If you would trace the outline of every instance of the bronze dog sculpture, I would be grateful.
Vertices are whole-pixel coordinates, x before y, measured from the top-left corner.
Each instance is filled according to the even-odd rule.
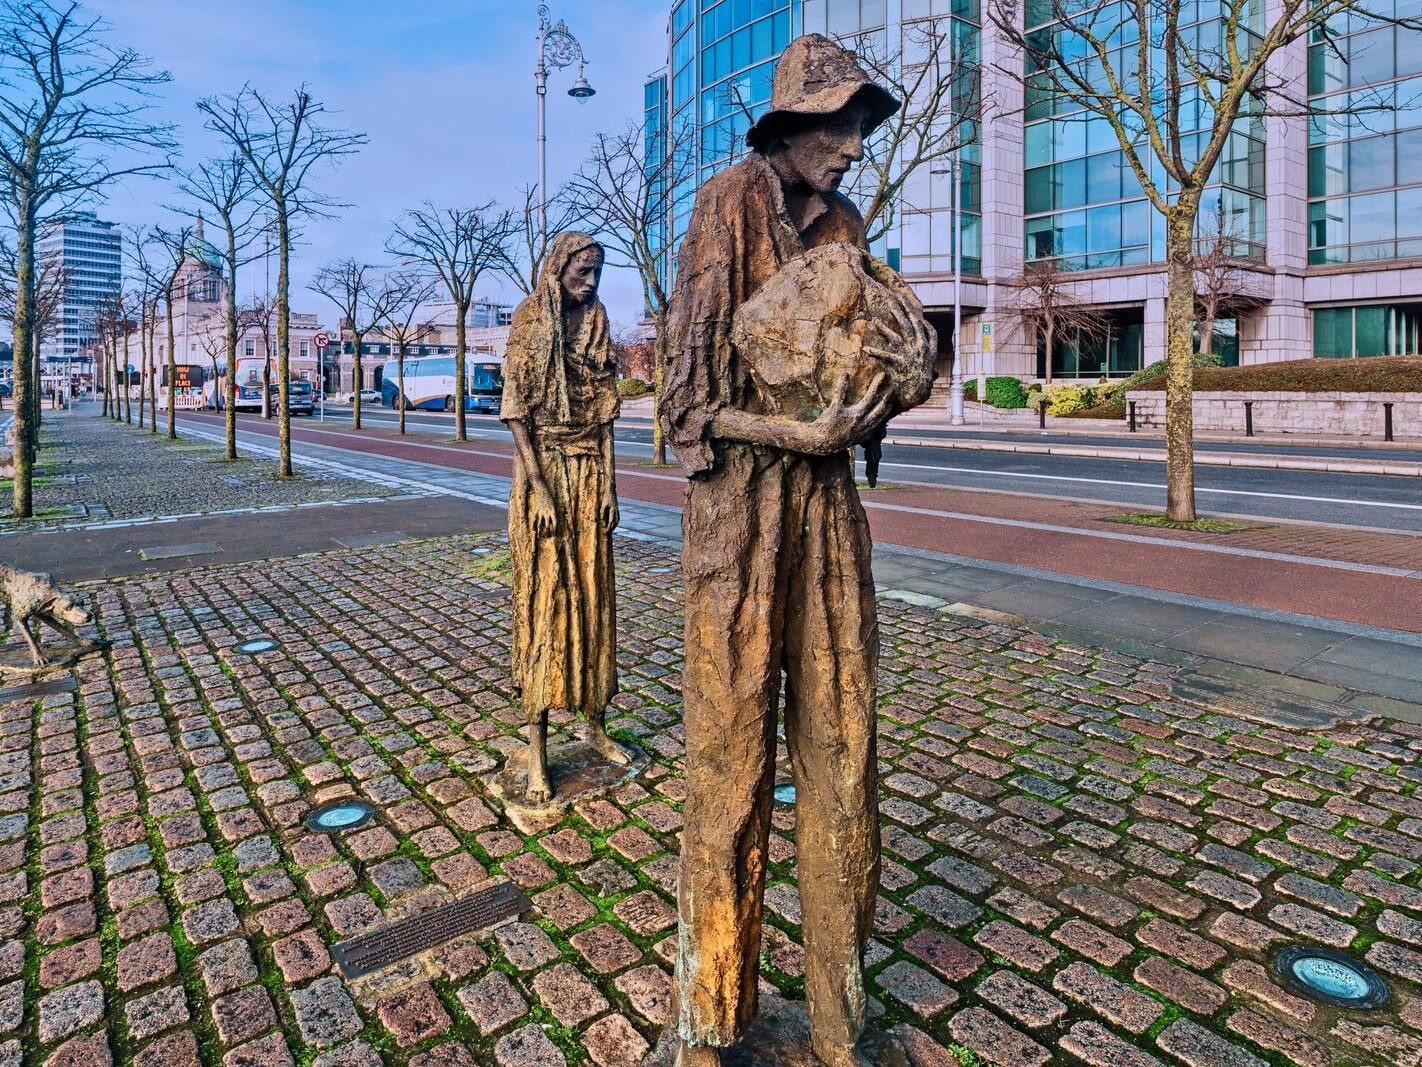
[[[25,572],[0,563],[0,608],[5,614],[5,635],[17,626],[25,641],[34,667],[43,667],[53,663],[43,652],[39,624],[44,624],[68,637],[78,650],[86,651],[100,646],[79,637],[74,627],[92,622],[92,613],[77,600],[58,587],[50,576]]]

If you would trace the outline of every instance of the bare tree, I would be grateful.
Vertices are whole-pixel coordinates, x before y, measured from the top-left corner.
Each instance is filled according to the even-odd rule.
[[[876,81],[886,86],[904,103],[866,142],[864,159],[848,190],[862,206],[869,242],[879,239],[893,227],[906,184],[924,167],[934,172],[978,138],[981,116],[978,34],[946,17],[904,22],[900,46],[880,47],[878,34],[860,36],[855,50]]]
[[[174,318],[176,301],[180,296],[186,299],[186,294],[179,292],[179,276],[185,261],[189,244],[195,228],[185,224],[175,228],[153,227],[152,234],[159,267],[158,288],[163,303],[166,327],[167,381],[167,407],[166,436],[168,440],[176,440],[176,400],[177,360]]]
[[[156,172],[167,165],[167,153],[172,147],[168,126],[149,120],[149,90],[169,80],[167,73],[152,71],[146,58],[130,49],[115,47],[103,39],[107,28],[101,19],[82,14],[77,3],[45,0],[9,0],[0,16],[0,189],[16,233],[15,351],[27,357],[34,346],[36,234],[43,221],[59,219],[88,201],[105,186],[124,176]],[[20,519],[33,515],[32,482],[36,443],[33,413],[38,384],[28,358],[15,359],[16,437],[13,515]]]
[[[396,225],[387,246],[392,254],[423,266],[440,278],[454,306],[456,339],[454,394],[450,397],[455,413],[455,440],[467,441],[465,402],[466,388],[467,318],[479,278],[507,261],[506,246],[516,226],[511,212],[499,209],[493,201],[476,208],[438,208],[428,201],[421,207],[407,211]]]
[[[222,307],[225,345],[224,414],[225,460],[237,461],[236,428],[236,359],[238,335],[237,280],[239,268],[251,259],[249,251],[261,229],[256,224],[255,191],[250,181],[246,161],[240,153],[232,152],[226,156],[209,160],[181,176],[179,187],[184,194],[213,212],[221,228],[222,247],[218,249],[224,280]]]
[[[145,412],[151,388],[150,375],[150,347],[159,303],[161,299],[159,274],[161,270],[156,254],[151,230],[146,225],[126,228],[123,250],[129,269],[128,273],[135,283],[132,312],[135,318],[138,344],[139,388],[139,409],[138,425],[141,430],[145,425]],[[156,406],[151,431],[156,433]]]
[[[206,127],[219,135],[247,162],[254,184],[271,206],[278,239],[277,321],[279,477],[292,477],[289,398],[290,314],[290,256],[294,225],[304,218],[327,218],[339,204],[310,186],[316,168],[357,152],[369,139],[363,134],[322,126],[323,107],[302,85],[289,103],[272,102],[248,84],[235,94],[199,100],[198,108],[207,118]]]
[[[1196,305],[1194,240],[1204,193],[1241,120],[1260,120],[1273,115],[1307,113],[1295,85],[1271,72],[1275,57],[1298,42],[1327,37],[1335,21],[1418,23],[1382,17],[1363,0],[1282,0],[1263,15],[1257,0],[1220,0],[1203,19],[1191,0],[1124,0],[1117,4],[1083,4],[1073,0],[1042,0],[1031,7],[1042,26],[1025,26],[1023,0],[991,0],[987,17],[1009,45],[1019,52],[1003,72],[1022,81],[1030,98],[1052,102],[1058,117],[1101,121],[1109,130],[1148,200],[1165,221],[1167,370],[1166,375],[1167,513],[1175,521],[1195,520],[1192,378]]]
[[[1213,350],[1215,323],[1223,315],[1236,314],[1261,303],[1260,295],[1251,281],[1249,267],[1258,267],[1260,256],[1240,226],[1230,223],[1221,200],[1212,214],[1211,225],[1195,240],[1194,261],[1198,347],[1199,354],[1210,354]]]
[[[531,294],[537,286],[543,257],[550,239],[567,230],[575,229],[583,223],[565,190],[560,190],[547,202],[548,222],[546,230],[540,226],[537,185],[528,185],[521,188],[522,206],[514,211],[512,235],[496,269],[525,295]]]
[[[587,159],[564,191],[573,212],[607,248],[609,265],[635,269],[641,285],[646,312],[655,329],[656,356],[653,371],[653,434],[654,462],[662,466],[667,462],[665,441],[659,416],[666,359],[666,323],[670,308],[669,273],[665,268],[668,253],[669,193],[691,171],[691,134],[654,131],[650,144],[645,127],[632,122],[615,134],[597,134]]]
[[[1097,309],[1081,302],[1074,293],[1070,272],[1064,271],[1055,258],[1028,262],[1021,273],[1006,283],[1007,294],[1004,302],[1028,343],[1042,345],[1045,351],[1045,382],[1052,384],[1052,364],[1058,341],[1080,344],[1107,339],[1110,334],[1109,320]]]
[[[276,317],[275,303],[269,300],[258,300],[254,298],[250,303],[239,308],[238,315],[239,332],[244,336],[250,329],[258,330],[262,341],[263,361],[261,417],[268,420],[273,416],[269,401],[272,381],[271,374],[271,364],[273,348],[272,338]]]
[[[392,309],[392,303],[399,300],[399,292],[390,286],[377,267],[348,258],[322,267],[308,286],[309,290],[327,298],[336,306],[341,317],[343,330],[348,328],[353,338],[354,351],[353,360],[354,390],[352,428],[361,429],[361,391],[364,386],[362,362],[362,346],[365,335],[378,327]]]
[[[383,330],[395,347],[397,370],[396,404],[398,411],[399,435],[406,434],[405,362],[410,345],[416,343],[432,329],[432,323],[425,313],[425,306],[438,292],[439,283],[435,278],[418,271],[394,271],[387,277],[386,286],[391,291],[383,321]]]

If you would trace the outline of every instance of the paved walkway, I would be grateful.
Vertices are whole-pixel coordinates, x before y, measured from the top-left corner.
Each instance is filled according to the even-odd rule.
[[[1243,684],[1290,684],[1308,698],[1422,720],[1418,697],[1422,689],[1422,601],[1410,569],[1349,561],[1348,540],[1325,528],[1296,527],[1313,540],[1292,543],[1321,555],[1272,560],[1268,552],[1290,546],[1259,540],[1253,557],[1235,547],[1234,534],[1206,555],[1188,539],[1099,523],[1084,542],[1079,532],[984,522],[982,516],[918,505],[966,497],[1007,509],[1020,497],[923,488],[866,495],[877,544],[874,571],[882,592],[925,598],[923,604],[1010,613],[1091,642],[1125,642],[1145,653],[1201,663],[1210,673],[1236,674]],[[507,499],[508,448],[487,439],[462,446],[394,438],[385,431],[298,429],[298,454],[321,462],[367,464],[414,490],[452,493],[483,501]],[[679,544],[681,475],[626,465],[619,472],[624,531]],[[1385,553],[1419,544],[1411,535],[1363,535],[1364,552]],[[244,448],[271,448],[260,424],[244,425]],[[191,433],[216,433],[199,418],[193,418]],[[1375,625],[1390,617],[1407,630]],[[913,492],[938,494],[922,501]]]
[[[642,779],[551,824],[520,828],[503,819],[478,778],[520,747],[507,674],[507,554],[497,535],[272,560],[257,587],[242,565],[110,581],[89,591],[110,650],[82,662],[71,689],[0,697],[0,1064],[275,1067],[640,1065],[668,1017],[682,777],[678,678],[681,644],[676,554],[650,541],[618,539],[621,686],[615,725],[655,757]],[[1285,729],[1248,718],[1158,662],[1050,639],[1019,627],[883,601],[880,750],[885,870],[869,957],[871,1015],[910,1044],[915,1067],[978,1063],[1123,1065],[1422,1064],[1421,728],[1407,725]],[[490,877],[515,881],[536,905],[522,920],[354,982],[334,970],[330,951],[341,940],[465,893]],[[1284,987],[1271,966],[1275,951],[1297,941],[1346,949],[1372,963],[1393,987],[1386,1010],[1352,1014],[1318,1006]],[[796,997],[803,969],[792,809],[775,813],[763,959],[768,982]],[[316,803],[359,796],[377,807],[375,823],[340,835],[310,834],[301,821]],[[279,644],[254,656],[235,646],[258,636]]]

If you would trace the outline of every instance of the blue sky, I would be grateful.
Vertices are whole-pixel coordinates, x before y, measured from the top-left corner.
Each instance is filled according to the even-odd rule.
[[[159,109],[179,127],[186,165],[196,163],[219,147],[202,126],[193,103],[202,96],[236,90],[246,81],[269,95],[288,95],[302,81],[331,110],[330,123],[366,132],[371,143],[318,180],[324,189],[351,206],[332,221],[312,224],[294,258],[293,309],[319,312],[327,323],[335,321],[331,307],[302,287],[320,265],[347,255],[382,263],[385,236],[397,214],[427,198],[439,204],[475,205],[494,197],[514,206],[520,186],[536,180],[536,120],[533,69],[537,46],[537,5],[529,0],[117,0],[90,0],[88,10],[108,20],[112,43],[136,48],[173,75],[172,83],[162,88]],[[667,0],[570,0],[551,4],[553,19],[563,18],[584,46],[596,97],[582,106],[566,95],[577,69],[555,73],[548,98],[550,188],[575,170],[593,133],[640,119],[643,79],[664,64]],[[130,224],[172,217],[162,207],[176,198],[172,187],[156,181],[133,181],[111,190],[100,216]],[[638,288],[632,275],[609,270],[602,292],[614,320],[631,321],[640,315]],[[490,276],[487,293],[512,299],[513,294]],[[256,273],[249,267],[241,287],[245,296]]]

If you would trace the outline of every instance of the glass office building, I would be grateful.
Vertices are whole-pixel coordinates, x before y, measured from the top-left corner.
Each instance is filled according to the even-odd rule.
[[[122,234],[117,224],[99,220],[93,213],[79,212],[63,223],[46,230],[40,237],[37,250],[40,264],[63,271],[63,291],[52,323],[41,340],[40,357],[47,373],[57,373],[68,361],[75,373],[87,373],[92,369],[87,358],[75,359],[79,351],[96,340],[96,320],[102,303],[120,292],[122,284]]]
[[[931,19],[977,78],[972,98],[961,105],[963,330],[941,343],[945,355],[959,348],[966,373],[1012,373],[1028,379],[1045,375],[1048,355],[1012,325],[1010,281],[1030,265],[1047,261],[1070,274],[1083,303],[1097,305],[1112,325],[1111,339],[1077,349],[1065,340],[1051,356],[1054,377],[1124,376],[1164,354],[1164,227],[1108,125],[1008,72],[1006,45],[982,18],[979,0],[683,0],[670,10],[668,68],[647,83],[649,150],[684,144],[688,160],[666,193],[663,234],[670,250],[681,240],[698,183],[744,154],[744,132],[767,107],[776,60],[788,41],[807,31],[825,33],[884,55],[900,50],[910,58],[914,28]],[[1413,29],[1357,25],[1356,20],[1319,34],[1280,59],[1298,65],[1314,115],[1243,117],[1236,123],[1201,204],[1200,233],[1226,235],[1247,281],[1248,297],[1214,324],[1215,345],[1228,363],[1418,352],[1422,341],[1422,171],[1407,161],[1422,157],[1422,35]],[[941,333],[951,333],[953,249],[952,187],[943,164],[912,173],[872,248],[914,284]],[[1219,46],[1222,0],[1191,3],[1182,33],[1202,53]],[[1106,4],[1098,21],[1121,63],[1137,49],[1132,6]],[[1208,103],[1186,94],[1182,109],[1203,140],[1214,121]],[[1051,35],[1050,5],[1029,0],[1024,9],[1030,31]],[[1264,29],[1262,0],[1240,38],[1246,50]],[[1398,19],[1422,15],[1422,0],[1395,0]],[[999,106],[980,122],[976,100]],[[1157,164],[1151,179],[1170,192]]]

